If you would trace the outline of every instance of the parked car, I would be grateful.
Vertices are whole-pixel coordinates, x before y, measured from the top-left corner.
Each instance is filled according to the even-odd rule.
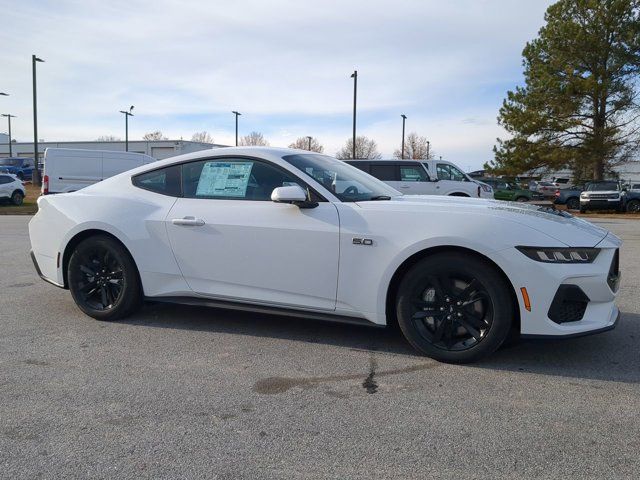
[[[540,181],[530,181],[529,184],[529,190],[539,193],[548,198],[555,197],[555,193],[559,188],[559,184],[554,182]]]
[[[604,229],[562,212],[529,205],[511,205],[496,209],[495,203],[480,199],[439,196],[407,196],[344,162],[308,151],[259,147],[231,147],[182,155],[133,169],[72,193],[39,197],[39,209],[28,225],[34,266],[43,279],[68,290],[82,312],[99,320],[116,320],[132,314],[145,300],[188,303],[313,318],[384,325],[396,319],[408,342],[421,352],[441,361],[465,363],[492,354],[511,334],[533,337],[571,337],[613,329],[620,315],[615,303],[619,281],[618,262],[621,239]]]
[[[0,173],[6,173],[14,175],[21,181],[31,181],[33,176],[34,158],[12,157],[7,158],[0,158]]]
[[[621,185],[618,181],[594,181],[589,183],[586,189],[580,195],[580,212],[584,213],[590,210],[610,210],[623,211],[624,207],[624,192]]]
[[[14,205],[18,206],[22,205],[26,193],[23,182],[13,174],[0,174],[0,200],[10,200]]]
[[[386,183],[404,194],[413,195],[445,195],[482,198],[493,198],[493,192],[490,186],[472,179],[465,174],[453,163],[440,160],[369,160],[346,160],[347,163],[365,172]]]
[[[624,208],[627,212],[632,213],[640,213],[640,189],[631,189],[626,191],[624,195]]]
[[[58,148],[47,148],[45,152],[42,188],[42,194],[48,194],[73,192],[130,169],[155,161],[153,157],[139,153],[127,152]]]
[[[518,202],[539,201],[544,200],[544,196],[540,193],[519,187],[516,183],[501,179],[495,178],[490,179],[484,179],[484,182],[492,186],[494,193],[494,198],[500,200],[514,201]]]
[[[554,204],[561,205],[566,205],[567,209],[572,210],[580,210],[580,194],[585,190],[586,186],[584,185],[574,185],[567,188],[557,190],[555,196]]]

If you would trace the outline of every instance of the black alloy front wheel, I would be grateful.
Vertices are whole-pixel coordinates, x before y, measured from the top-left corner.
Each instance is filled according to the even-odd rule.
[[[427,257],[419,262],[406,274],[399,287],[397,298],[397,314],[400,327],[408,341],[419,351],[439,361],[458,363],[475,361],[492,353],[503,343],[509,334],[515,314],[515,309],[508,285],[492,265],[473,255],[461,253],[442,253]]]

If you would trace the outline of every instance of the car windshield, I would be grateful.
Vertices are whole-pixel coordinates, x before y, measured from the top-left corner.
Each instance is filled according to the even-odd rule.
[[[618,183],[616,182],[603,182],[599,183],[591,183],[587,188],[588,191],[617,191],[618,189]]]
[[[341,161],[328,156],[316,154],[296,154],[284,156],[284,160],[322,185],[342,201],[350,202],[387,199],[402,194],[370,175],[356,168]]]
[[[4,167],[11,166],[18,166],[20,161],[21,160],[17,159],[6,158],[4,159],[0,159],[0,166],[6,166]]]

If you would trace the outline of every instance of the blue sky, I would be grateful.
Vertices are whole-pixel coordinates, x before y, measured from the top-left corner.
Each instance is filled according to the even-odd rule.
[[[119,110],[136,105],[130,125],[130,139],[159,128],[167,137],[190,139],[194,131],[209,130],[217,143],[232,144],[234,136],[233,110],[241,111],[240,132],[261,131],[273,146],[286,146],[298,136],[315,135],[333,155],[351,134],[352,70],[358,69],[358,132],[376,140],[382,153],[389,157],[401,142],[401,113],[407,114],[407,129],[428,137],[437,153],[467,169],[478,168],[491,157],[495,138],[505,134],[496,124],[496,115],[506,91],[522,82],[521,52],[525,42],[536,36],[550,1],[505,0],[397,1],[207,1],[185,0],[124,1],[50,1],[0,0],[3,22],[0,37],[0,90],[12,95],[0,98],[0,112],[18,115],[12,122],[14,137],[23,142],[32,139],[31,73],[30,54],[35,53],[46,61],[38,66],[39,136],[47,140],[87,140],[110,134],[124,138],[124,122]]]

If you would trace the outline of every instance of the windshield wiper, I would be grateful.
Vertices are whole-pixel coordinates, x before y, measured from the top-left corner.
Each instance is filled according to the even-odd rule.
[[[391,197],[387,195],[378,195],[370,198],[368,200],[372,201],[383,200],[391,200]]]

